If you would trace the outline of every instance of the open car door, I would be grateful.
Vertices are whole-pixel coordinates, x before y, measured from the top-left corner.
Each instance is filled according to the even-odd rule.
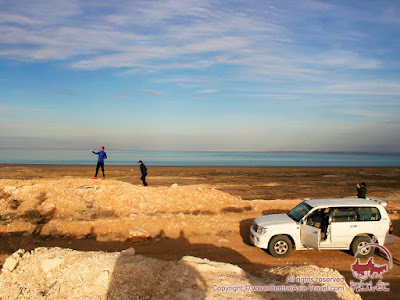
[[[320,250],[320,242],[321,230],[318,228],[308,225],[302,224],[300,230],[300,238],[302,245],[306,247],[311,248],[318,250]]]

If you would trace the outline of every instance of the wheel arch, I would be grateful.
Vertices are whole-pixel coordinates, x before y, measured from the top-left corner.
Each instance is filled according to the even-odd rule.
[[[295,249],[296,249],[295,241],[291,235],[286,233],[282,233],[284,234],[276,234],[272,236],[271,237],[268,243],[268,247],[269,245],[270,244],[272,239],[277,236],[285,236],[289,238],[292,243],[292,248]]]
[[[377,243],[378,241],[378,240],[376,236],[374,234],[370,233],[362,233],[355,235],[352,240],[350,244],[351,245],[357,237],[361,237],[363,236],[371,238],[372,240],[375,239]]]

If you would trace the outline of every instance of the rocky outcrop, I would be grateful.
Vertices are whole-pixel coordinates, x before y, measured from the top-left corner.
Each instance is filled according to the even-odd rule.
[[[289,285],[280,275],[290,275],[309,274],[305,267],[280,270],[276,269],[267,271],[260,277],[251,276],[237,266],[225,263],[215,262],[185,255],[180,261],[165,261],[134,254],[135,250],[131,248],[122,252],[83,252],[58,248],[38,248],[34,251],[25,253],[20,250],[7,259],[0,276],[0,299],[163,299],[286,299],[295,295],[303,299],[359,299],[345,283],[336,284],[343,287],[343,291],[337,292],[304,292],[293,294],[297,292],[260,291],[260,287]],[[325,270],[311,266],[314,275],[329,276],[341,276],[337,271]]]
[[[39,179],[37,180],[0,180],[1,191],[0,196],[0,208],[1,212],[20,213],[34,209],[43,215],[50,214],[54,218],[64,218],[80,220],[89,219],[96,219],[100,217],[127,217],[141,215],[157,214],[169,212],[179,212],[200,214],[204,212],[209,213],[218,213],[226,207],[234,206],[238,208],[248,206],[247,202],[229,194],[215,189],[208,189],[192,186],[179,186],[175,183],[170,187],[145,187],[114,180],[99,181],[84,179],[67,179],[49,180]],[[11,201],[18,199],[18,206],[13,206]]]

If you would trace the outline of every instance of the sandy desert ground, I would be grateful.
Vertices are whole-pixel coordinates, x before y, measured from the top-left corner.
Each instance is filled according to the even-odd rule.
[[[88,251],[121,251],[134,246],[137,254],[168,261],[177,261],[188,255],[237,265],[252,275],[259,276],[266,268],[278,266],[313,265],[338,270],[349,281],[352,277],[349,267],[355,260],[347,251],[299,251],[286,258],[277,259],[258,248],[251,246],[248,239],[249,228],[255,218],[261,214],[285,212],[306,198],[347,197],[355,195],[355,183],[366,180],[369,188],[368,195],[388,201],[389,214],[394,226],[396,236],[400,237],[400,168],[226,168],[204,167],[150,167],[148,181],[150,186],[146,188],[139,185],[139,175],[137,166],[119,166],[107,167],[107,181],[91,180],[93,166],[64,166],[0,165],[1,218],[0,223],[0,266],[7,257],[20,248],[30,250],[40,247],[57,247]],[[396,244],[388,247],[395,259],[393,269],[383,278],[391,284],[391,292],[384,295],[388,299],[397,299],[400,292],[400,240],[396,237]],[[375,299],[382,294],[362,293],[363,299]],[[376,256],[376,263],[387,263],[384,257]]]

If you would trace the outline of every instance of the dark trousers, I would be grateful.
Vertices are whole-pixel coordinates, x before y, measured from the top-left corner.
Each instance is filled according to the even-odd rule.
[[[146,180],[146,176],[148,175],[143,175],[143,173],[140,179],[142,180],[144,186],[147,186],[148,185],[145,180]]]
[[[103,173],[103,177],[105,177],[104,164],[104,162],[98,162],[96,168],[95,178],[96,176],[97,178],[99,168],[101,167],[102,173]]]

